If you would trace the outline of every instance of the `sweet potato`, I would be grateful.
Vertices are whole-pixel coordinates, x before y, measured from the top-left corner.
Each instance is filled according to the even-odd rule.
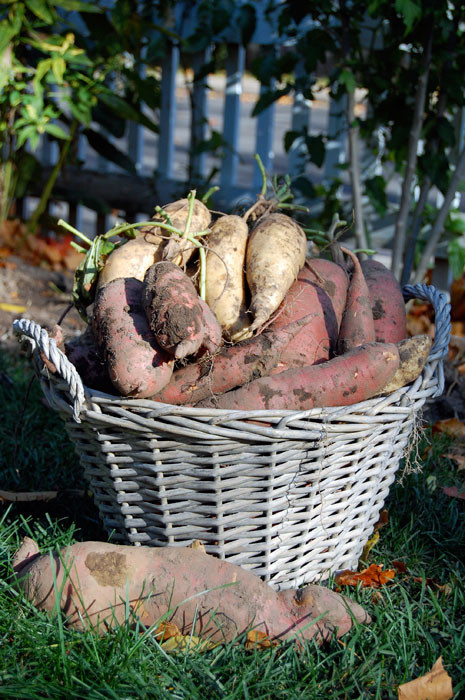
[[[92,330],[104,359],[112,383],[121,395],[139,398],[145,398],[158,392],[169,382],[173,368],[173,361],[159,346],[150,330],[141,302],[142,282],[133,278],[120,278],[112,281],[98,291],[94,305],[92,317]]]
[[[390,393],[416,380],[422,371],[428,357],[432,344],[432,339],[427,335],[418,335],[400,341],[396,344],[399,352],[400,362],[399,367],[392,379],[384,386],[380,394],[385,394]]]
[[[208,248],[206,256],[206,301],[213,311],[227,337],[234,340],[236,335],[242,333],[245,327],[250,325],[250,317],[246,312],[246,289],[244,269],[245,255],[248,237],[248,226],[242,218],[236,215],[226,215],[220,217],[212,226],[207,241]]]
[[[393,377],[399,366],[399,352],[394,344],[371,343],[356,348],[326,362],[308,367],[288,370],[274,376],[256,379],[248,384],[222,395],[203,400],[197,406],[239,410],[261,410],[265,409],[286,410],[305,410],[319,407],[351,405],[375,396]]]
[[[223,342],[222,332],[221,327],[215,315],[207,303],[199,297],[203,315],[203,321],[204,333],[201,345],[201,349],[205,350],[212,354],[216,353],[221,346]]]
[[[274,213],[260,219],[250,235],[246,253],[246,275],[251,294],[250,310],[254,318],[250,327],[251,331],[260,328],[277,309],[296,278],[305,261],[307,246],[306,235],[299,225],[288,216],[278,213]]]
[[[192,282],[182,270],[172,262],[164,261],[155,264],[148,269],[144,278],[142,294],[142,303],[148,322],[158,344],[165,350],[179,359],[183,358],[198,351],[201,346],[205,335],[204,308]]]
[[[322,258],[309,258],[299,273],[299,278],[306,279],[320,287],[324,290],[329,297],[332,303],[338,328],[340,327],[341,322],[346,302],[349,283],[349,278],[346,271],[339,265],[329,260]]]
[[[146,271],[152,264],[162,259],[162,253],[164,242],[162,238],[152,237],[152,240],[147,240],[143,237],[139,237],[131,240],[112,251],[99,274],[97,289],[118,278],[134,278],[142,282]]]
[[[265,633],[271,640],[314,639],[319,642],[332,636],[336,630],[339,635],[345,634],[352,626],[354,620],[367,623],[371,619],[359,605],[323,587],[311,584],[301,589],[277,593],[252,573],[236,565],[211,557],[200,548],[174,547],[156,548],[143,546],[137,547],[97,542],[78,543],[51,554],[40,555],[36,544],[30,538],[26,538],[14,558],[15,584],[36,607],[52,614],[60,607],[66,616],[68,625],[79,629],[94,627],[102,633],[125,622],[133,623],[138,619],[142,624],[142,630],[165,620],[177,626],[182,635],[193,635],[219,643],[232,641],[251,627]]]
[[[361,266],[369,291],[375,330],[376,341],[397,343],[407,337],[405,304],[401,288],[395,277],[389,269],[378,261],[371,259],[362,261]]]
[[[114,393],[114,387],[110,379],[104,359],[90,326],[89,325],[82,334],[70,340],[65,341],[64,345],[66,354],[71,363],[75,366],[84,384],[90,388],[109,393]]]
[[[259,335],[231,346],[224,347],[219,353],[205,361],[204,359],[194,364],[187,365],[175,371],[168,385],[152,399],[157,401],[173,404],[193,404],[209,396],[223,393],[259,377],[266,376],[278,362],[282,350],[288,345],[290,340],[310,319],[311,315],[275,330],[269,329]]]
[[[329,360],[335,348],[338,336],[338,325],[332,302],[324,290],[306,279],[299,274],[298,279],[294,282],[277,311],[276,316],[270,327],[274,330],[282,327],[297,319],[301,319],[309,313],[314,312],[309,320],[289,342],[282,352],[278,365],[270,373],[275,374],[288,369],[311,365]]]
[[[365,343],[369,343],[375,340],[374,324],[369,293],[367,285],[359,262],[357,256],[345,248],[340,249],[351,258],[354,267],[347,295],[346,304],[343,315],[339,332],[338,345],[338,351],[341,355],[352,349]]]
[[[167,231],[159,228],[155,231],[155,235],[170,236],[163,249],[163,260],[176,262],[175,263],[184,268],[187,263],[196,249],[186,238],[181,238],[175,234],[171,234]],[[162,207],[169,215],[172,225],[183,232],[186,226],[189,207],[189,203],[187,199],[181,199]],[[199,200],[195,200],[192,218],[189,229],[189,233],[198,233],[207,229],[211,221],[211,214],[207,207]],[[165,223],[167,220],[160,216],[154,216],[154,222],[161,221]]]

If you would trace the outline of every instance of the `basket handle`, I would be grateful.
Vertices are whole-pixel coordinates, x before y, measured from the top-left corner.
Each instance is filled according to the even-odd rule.
[[[419,299],[430,302],[434,308],[435,316],[435,336],[430,353],[430,360],[442,360],[447,354],[450,340],[451,328],[451,323],[450,316],[451,308],[446,294],[440,291],[433,286],[420,283],[422,284],[406,285],[403,289],[403,294],[406,301],[410,299]]]
[[[54,365],[59,375],[63,378],[67,385],[67,389],[73,401],[73,417],[76,422],[81,422],[79,417],[85,398],[84,386],[80,377],[76,369],[66,356],[57,346],[55,340],[50,338],[47,331],[38,324],[31,320],[27,319],[18,319],[13,322],[13,328],[15,333],[21,342],[27,339],[33,352],[38,354],[41,353]],[[52,385],[49,381],[47,395],[51,402],[61,406],[64,404],[58,401]],[[43,384],[43,376],[41,380]]]

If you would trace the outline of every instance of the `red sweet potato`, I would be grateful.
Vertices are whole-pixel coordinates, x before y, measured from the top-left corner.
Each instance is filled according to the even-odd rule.
[[[203,348],[210,353],[213,354],[219,349],[222,344],[222,329],[215,315],[207,303],[199,297],[203,315],[203,321],[204,333],[201,346]]]
[[[205,334],[204,311],[201,300],[192,282],[184,272],[175,264],[171,262],[166,261],[153,264],[147,271],[144,278],[142,294],[142,304],[151,329],[159,345],[165,350],[179,359],[196,353],[201,346]]]
[[[345,307],[349,282],[349,278],[345,270],[339,265],[329,260],[322,258],[311,258],[306,260],[306,263],[299,273],[299,279],[306,279],[311,282],[322,288],[329,297],[332,303],[337,324],[339,329]]]
[[[329,360],[335,348],[338,336],[338,324],[332,303],[325,291],[299,274],[298,278],[293,284],[282,302],[270,327],[274,330],[280,329],[295,320],[300,319],[312,312],[310,319],[289,342],[282,352],[278,365],[270,373],[276,374],[288,369],[311,365]]]
[[[172,373],[173,363],[170,357],[158,345],[150,330],[141,302],[142,282],[133,278],[119,278],[110,282],[98,291],[94,305],[92,320],[92,330],[104,359],[112,383],[121,395],[141,398],[145,398],[159,392],[168,382]]]
[[[259,335],[231,346],[225,347],[217,354],[207,359],[203,359],[194,364],[187,365],[175,371],[168,385],[158,394],[152,398],[157,401],[173,404],[193,404],[209,396],[223,393],[259,377],[266,376],[277,363],[283,349],[288,345],[290,340],[310,319],[306,317],[274,331],[271,328]]]
[[[359,622],[369,622],[370,618],[360,606],[321,586],[311,585],[294,591],[276,592],[251,572],[236,565],[214,558],[198,548],[170,547],[161,548],[124,546],[100,542],[77,543],[52,554],[40,555],[36,544],[30,538],[26,538],[14,559],[15,583],[36,607],[51,614],[59,607],[66,616],[68,626],[79,628],[95,627],[102,633],[120,624],[140,620],[143,629],[159,623],[163,619],[177,626],[182,635],[194,635],[204,640],[220,643],[235,640],[237,636],[251,628],[264,633],[272,640],[315,639],[320,642],[332,636],[336,629],[339,636],[351,629],[354,618]],[[319,616],[319,621],[311,624]]]
[[[382,342],[390,342],[397,343],[407,337],[405,304],[400,286],[395,277],[389,269],[381,263],[372,259],[362,261],[361,265],[369,292],[375,331],[376,340]]]
[[[256,379],[248,384],[220,396],[216,396],[199,402],[197,406],[239,410],[261,410],[265,409],[286,410],[305,410],[318,407],[351,405],[375,396],[393,377],[399,366],[399,352],[394,344],[371,343],[356,348],[321,364],[285,371],[278,375]]]
[[[338,345],[338,351],[340,355],[365,343],[369,343],[375,340],[374,324],[369,291],[357,256],[345,248],[340,249],[351,258],[354,267],[347,295],[346,305],[344,311],[339,332]]]

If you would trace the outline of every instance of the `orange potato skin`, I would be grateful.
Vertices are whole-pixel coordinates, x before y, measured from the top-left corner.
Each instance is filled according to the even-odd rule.
[[[348,351],[365,343],[369,343],[375,341],[375,332],[369,290],[357,256],[345,248],[340,249],[351,258],[354,267],[347,295],[346,303],[339,331],[338,344],[338,352],[341,356]]]
[[[250,571],[207,554],[199,549],[183,547],[138,547],[98,542],[77,543],[52,554],[39,555],[37,546],[31,538],[26,538],[13,561],[17,584],[36,607],[53,614],[57,604],[56,591],[60,594],[59,606],[67,616],[67,625],[76,628],[96,627],[101,633],[126,621],[129,612],[129,622],[139,618],[144,629],[157,624],[163,619],[175,624],[183,635],[191,634],[220,643],[232,640],[252,626],[276,640],[299,638],[323,640],[332,636],[335,626],[342,635],[352,627],[352,620],[346,604],[358,621],[370,621],[363,609],[322,586],[310,585],[297,591],[276,592]],[[319,615],[325,618],[314,624],[308,624]]]
[[[322,258],[311,258],[306,260],[306,263],[299,273],[299,279],[306,279],[320,287],[324,290],[329,297],[332,303],[337,323],[339,329],[345,307],[349,282],[349,278],[346,271],[337,264],[329,260]]]
[[[141,304],[142,282],[133,278],[116,278],[98,291],[93,311],[92,324],[93,333],[104,359],[111,382],[121,395],[139,398],[146,398],[161,390],[168,382],[172,374],[173,363],[169,355],[164,352],[156,342],[151,332]]]
[[[257,379],[244,386],[224,394],[199,402],[196,406],[236,410],[304,410],[320,407],[351,405],[375,396],[393,377],[399,366],[399,354],[395,344],[372,343],[361,346],[321,364],[285,371],[277,375]]]
[[[372,259],[362,261],[361,265],[369,292],[375,331],[376,341],[397,343],[407,337],[405,304],[400,286],[395,277],[389,269],[381,263]]]

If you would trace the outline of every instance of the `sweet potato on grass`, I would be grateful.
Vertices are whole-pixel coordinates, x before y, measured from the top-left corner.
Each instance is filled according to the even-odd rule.
[[[52,614],[60,608],[66,616],[68,626],[79,628],[96,627],[101,633],[124,622],[135,623],[139,619],[143,630],[164,620],[175,624],[183,635],[192,634],[204,640],[220,643],[231,641],[250,628],[264,632],[271,640],[314,639],[320,642],[333,636],[335,629],[340,637],[352,627],[353,621],[370,622],[369,617],[359,605],[321,586],[312,585],[296,590],[277,593],[252,573],[238,566],[215,558],[198,549],[179,547],[137,547],[97,542],[77,543],[52,554],[40,555],[34,540],[26,537],[14,560],[16,585],[20,586],[28,600],[38,608]]]
[[[270,373],[275,374],[291,368],[306,366],[329,360],[335,348],[338,336],[338,325],[333,305],[329,297],[323,289],[311,282],[299,273],[298,279],[294,282],[277,311],[275,318],[269,328],[276,330],[313,312],[308,321],[289,342],[282,352],[278,365]]]
[[[157,401],[173,404],[193,404],[209,396],[223,393],[259,377],[266,376],[278,362],[281,353],[293,336],[310,320],[311,316],[295,321],[279,329],[269,329],[259,335],[231,346],[225,347],[217,354],[207,360],[203,359],[194,364],[189,364],[175,371],[168,385],[158,394],[152,398]]]
[[[251,233],[247,247],[246,256],[246,275],[251,294],[250,311],[254,318],[250,327],[251,331],[260,328],[278,308],[296,278],[305,261],[307,246],[307,241],[305,233],[295,221],[284,214],[274,213],[261,218]]]
[[[197,352],[204,342],[216,350],[218,343],[218,334],[221,339],[221,331],[214,316],[205,306],[188,276],[175,263],[164,261],[155,264],[147,270],[144,280],[142,294],[142,303],[149,325],[159,345],[169,353],[180,359]]]
[[[394,344],[371,343],[361,346],[321,364],[288,370],[276,375],[257,379],[244,386],[222,395],[201,401],[196,406],[238,410],[261,410],[265,409],[286,410],[305,410],[319,407],[351,405],[377,395],[392,378],[399,367],[399,352]]]
[[[375,330],[376,341],[397,343],[407,337],[405,304],[400,286],[392,272],[379,261],[370,259],[362,261],[361,266],[369,291]]]
[[[309,258],[299,273],[299,279],[306,279],[320,287],[329,297],[332,303],[337,324],[339,329],[345,307],[349,282],[349,278],[346,271],[339,265],[329,260],[322,258]]]
[[[92,330],[102,354],[112,383],[121,395],[139,398],[145,398],[158,392],[167,384],[172,374],[173,364],[171,357],[164,352],[157,343],[149,327],[141,302],[142,282],[134,278],[114,280],[100,289],[97,294],[92,315]]]
[[[341,356],[348,351],[365,343],[369,343],[375,340],[374,324],[368,287],[359,262],[357,256],[345,248],[340,249],[351,258],[354,267],[347,294],[346,303],[339,332],[338,345],[338,351]]]
[[[236,335],[242,333],[245,327],[249,325],[251,317],[247,315],[246,290],[244,269],[245,255],[248,237],[248,227],[246,223],[239,215],[226,215],[220,217],[212,226],[207,240],[206,269],[206,301],[213,311],[227,337],[234,340]]]

